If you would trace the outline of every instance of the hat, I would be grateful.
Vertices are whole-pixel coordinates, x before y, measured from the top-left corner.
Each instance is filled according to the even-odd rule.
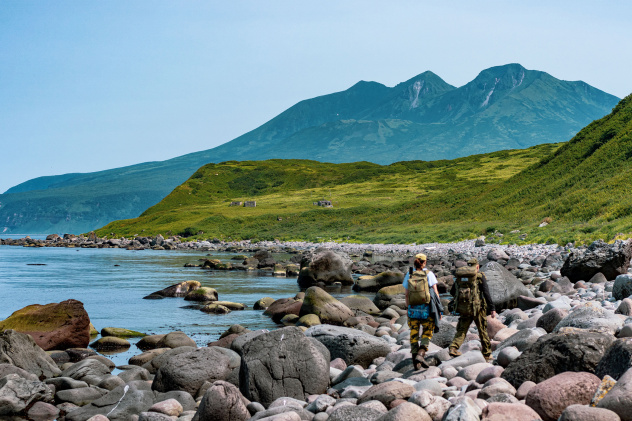
[[[479,264],[478,260],[476,258],[472,258],[468,260],[467,263],[470,266],[475,266]]]
[[[425,261],[427,260],[427,256],[425,254],[421,253],[415,255],[415,258],[421,260],[421,261]]]

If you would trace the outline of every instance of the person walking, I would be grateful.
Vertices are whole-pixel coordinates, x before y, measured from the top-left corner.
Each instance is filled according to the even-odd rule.
[[[479,272],[480,267],[477,258],[468,259],[467,265],[456,269],[456,280],[449,293],[454,297],[451,312],[459,317],[454,338],[449,347],[449,354],[454,357],[462,354],[458,351],[462,344],[472,322],[476,323],[482,347],[481,351],[486,361],[491,363],[491,346],[487,330],[487,317],[488,311],[492,318],[496,318],[497,316],[484,273]]]
[[[442,307],[439,298],[436,276],[426,268],[427,259],[426,255],[421,253],[416,255],[413,263],[415,270],[411,269],[403,281],[407,309],[408,323],[410,330],[411,351],[415,370],[430,367],[425,360],[425,356],[436,326],[441,318]],[[422,333],[420,339],[420,330]]]

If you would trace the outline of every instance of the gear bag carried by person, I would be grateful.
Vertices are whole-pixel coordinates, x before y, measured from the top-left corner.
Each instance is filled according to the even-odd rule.
[[[426,304],[430,303],[430,294],[427,274],[425,270],[414,272],[410,277],[408,281],[408,293],[409,305],[419,305]]]
[[[481,298],[479,285],[482,280],[482,275],[477,272],[476,267],[468,266],[457,268],[455,273],[456,277],[457,289],[454,306],[455,312],[461,315],[472,315],[479,311],[481,307]]]

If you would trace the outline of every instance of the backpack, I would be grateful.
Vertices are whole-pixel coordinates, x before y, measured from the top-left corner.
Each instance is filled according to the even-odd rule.
[[[414,272],[410,277],[408,281],[408,291],[409,305],[417,305],[426,304],[430,303],[430,293],[428,283],[427,272],[422,270]]]
[[[467,316],[475,314],[481,309],[481,297],[479,285],[482,280],[482,275],[477,272],[475,267],[467,266],[457,268],[455,273],[456,277],[457,290],[455,300],[455,309],[456,313]]]

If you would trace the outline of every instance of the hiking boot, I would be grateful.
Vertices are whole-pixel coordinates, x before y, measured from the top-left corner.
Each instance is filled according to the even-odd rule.
[[[457,357],[462,355],[462,353],[458,351],[458,350],[454,348],[450,348],[449,351],[449,355],[453,357]]]
[[[421,366],[424,368],[429,368],[429,365],[425,359],[426,351],[425,349],[421,349],[418,353],[418,358],[420,358]]]
[[[492,363],[493,361],[493,357],[490,355],[486,355],[488,356],[484,356],[486,362],[488,363]]]

